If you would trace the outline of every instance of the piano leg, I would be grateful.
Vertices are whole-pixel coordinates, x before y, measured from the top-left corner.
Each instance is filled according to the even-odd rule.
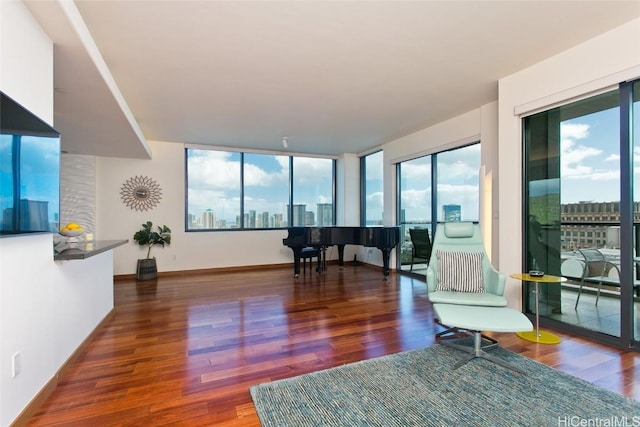
[[[301,247],[291,247],[292,250],[294,254],[294,278],[295,278],[299,277],[300,269],[301,253],[303,248]]]
[[[319,255],[317,258],[317,264],[316,271],[317,273],[321,273],[323,271],[322,268],[322,261],[324,257],[324,249],[322,248],[321,247],[319,251]]]
[[[390,265],[390,259],[391,249],[389,248],[379,248],[382,252],[383,264],[383,268],[384,280],[387,280],[389,274],[390,268],[389,263]]]
[[[344,251],[345,245],[343,244],[339,244],[337,245],[338,249],[338,255],[339,259],[338,260],[338,264],[340,268],[343,268],[344,264]]]
[[[320,257],[319,261],[318,270],[316,270],[320,273],[327,270],[327,266],[326,255],[327,246],[323,244],[320,248]]]

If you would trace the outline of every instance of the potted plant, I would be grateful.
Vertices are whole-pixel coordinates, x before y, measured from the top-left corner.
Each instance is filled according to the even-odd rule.
[[[171,230],[165,224],[161,227],[157,225],[157,231],[153,231],[153,223],[149,220],[146,224],[142,224],[142,228],[134,234],[133,239],[141,246],[147,246],[147,255],[145,259],[139,259],[137,263],[136,278],[139,280],[147,280],[157,278],[157,268],[156,259],[150,257],[150,251],[153,246],[158,245],[163,247],[171,243]]]

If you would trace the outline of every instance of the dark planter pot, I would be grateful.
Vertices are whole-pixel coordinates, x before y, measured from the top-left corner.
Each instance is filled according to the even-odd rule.
[[[157,266],[155,257],[150,259],[138,259],[137,263],[136,278],[138,280],[151,280],[157,278]]]

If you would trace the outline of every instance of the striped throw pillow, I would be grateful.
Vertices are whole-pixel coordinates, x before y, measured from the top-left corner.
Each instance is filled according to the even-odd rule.
[[[482,264],[483,253],[477,252],[454,252],[437,250],[436,255],[438,260],[437,275],[439,280],[435,290],[444,291],[452,291],[476,293],[481,293],[485,292],[484,286]]]

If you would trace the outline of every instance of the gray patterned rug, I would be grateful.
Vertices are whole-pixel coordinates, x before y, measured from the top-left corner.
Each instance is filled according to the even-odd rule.
[[[482,359],[475,359],[455,371],[450,370],[454,364],[465,353],[442,345],[435,346],[378,358],[251,387],[251,394],[263,426],[515,426],[571,426],[640,425],[640,403],[550,368],[544,365],[500,348],[490,351],[495,355],[525,370],[525,376]]]

